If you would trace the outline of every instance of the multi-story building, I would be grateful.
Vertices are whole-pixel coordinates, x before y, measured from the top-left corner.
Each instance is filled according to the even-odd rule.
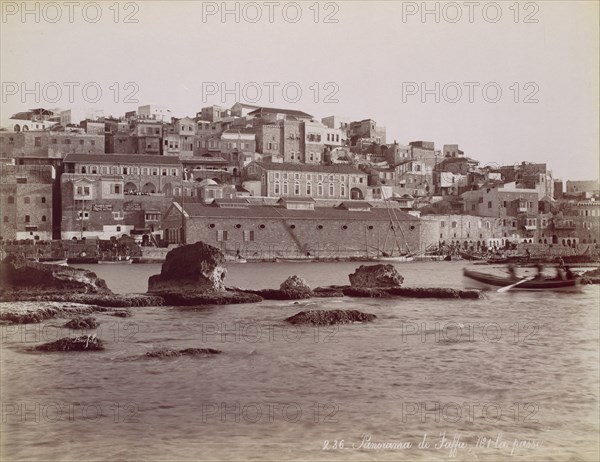
[[[114,236],[119,237],[125,234],[145,234],[160,236],[160,217],[170,205],[174,197],[184,195],[191,198],[196,195],[196,184],[184,179],[183,168],[178,158],[167,156],[107,154],[103,155],[88,155],[74,154],[66,157],[64,161],[64,172],[61,178],[62,200],[62,239],[88,237],[96,237],[106,239]]]
[[[12,165],[2,164],[0,168],[0,211],[2,218],[0,225],[0,236],[5,240],[23,239],[44,240],[50,240],[53,236],[53,185],[55,178],[55,171],[53,167],[48,165],[31,166],[27,165]]]
[[[269,197],[312,197],[316,199],[348,199],[361,200],[365,198],[367,193],[367,174],[349,165],[338,165],[326,166],[314,164],[281,163],[263,162],[252,162],[245,168],[245,179],[259,181],[261,185],[261,195]]]
[[[600,184],[598,180],[584,181],[580,181],[566,180],[566,194],[571,195],[579,195],[587,193],[592,194],[600,194]]]
[[[38,108],[27,111],[21,112],[14,114],[9,118],[1,121],[2,128],[8,131],[15,132],[38,130],[46,130],[59,123],[59,118],[55,116],[53,111],[42,108]]]
[[[352,146],[356,145],[360,139],[364,139],[369,140],[378,144],[386,144],[386,128],[382,126],[378,126],[374,120],[370,119],[363,119],[365,120],[351,122],[348,127],[348,138]]]
[[[197,113],[196,117],[202,119],[200,120],[211,122],[215,122],[220,120],[227,115],[227,110],[220,106],[214,105],[202,108],[201,107],[201,112]]]
[[[53,158],[60,159],[71,153],[103,154],[105,150],[105,136],[97,134],[88,134],[77,131],[23,131],[19,133],[9,132],[0,132],[0,158],[25,158],[29,157],[42,158]]]
[[[135,116],[139,119],[146,119],[153,120],[166,123],[170,122],[172,118],[172,113],[166,106],[150,105],[139,106]]]
[[[141,154],[160,155],[161,153],[163,130],[163,124],[160,122],[148,119],[140,119],[135,122],[133,132],[132,134],[137,138],[137,148],[136,153]]]

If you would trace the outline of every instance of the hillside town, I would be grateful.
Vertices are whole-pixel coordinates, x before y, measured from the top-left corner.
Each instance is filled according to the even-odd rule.
[[[332,115],[320,119],[306,112],[236,103],[230,108],[211,106],[202,108],[194,117],[176,118],[166,106],[145,105],[120,117],[105,116],[102,111],[87,109],[52,110],[39,108],[13,114],[0,131],[1,204],[0,239],[4,247],[28,243],[42,246],[49,241],[67,241],[90,247],[91,242],[132,238],[148,255],[180,244],[203,241],[221,248],[227,255],[260,260],[275,258],[283,253],[324,258],[355,258],[399,254],[419,255],[514,252],[558,256],[597,253],[600,221],[599,181],[576,181],[556,179],[545,163],[484,164],[455,144],[436,145],[431,141],[419,140],[401,144],[387,134],[386,127],[371,119],[355,120]]]

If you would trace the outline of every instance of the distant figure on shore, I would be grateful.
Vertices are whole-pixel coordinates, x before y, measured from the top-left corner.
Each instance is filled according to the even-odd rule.
[[[530,260],[531,256],[531,254],[529,249],[526,249],[526,257],[528,261]]]

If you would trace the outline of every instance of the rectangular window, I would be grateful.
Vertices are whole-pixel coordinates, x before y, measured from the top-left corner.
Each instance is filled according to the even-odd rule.
[[[35,146],[40,147],[42,143],[41,142],[41,137],[36,137],[35,140]]]
[[[488,209],[491,209],[492,207],[492,202],[490,201],[488,201]]]
[[[26,223],[29,223],[30,221],[30,217],[29,215],[25,215],[25,219],[24,219]]]
[[[227,231],[219,230],[217,232],[217,241],[221,242],[226,241],[228,240],[228,236]]]
[[[254,231],[252,230],[247,230],[243,231],[243,240],[246,242],[250,242],[254,241]]]

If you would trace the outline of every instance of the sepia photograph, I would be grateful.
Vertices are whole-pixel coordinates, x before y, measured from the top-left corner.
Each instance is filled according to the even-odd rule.
[[[401,1],[395,0],[200,1],[194,0],[0,1],[0,462],[210,462],[233,461],[598,462],[600,447],[600,0]]]

